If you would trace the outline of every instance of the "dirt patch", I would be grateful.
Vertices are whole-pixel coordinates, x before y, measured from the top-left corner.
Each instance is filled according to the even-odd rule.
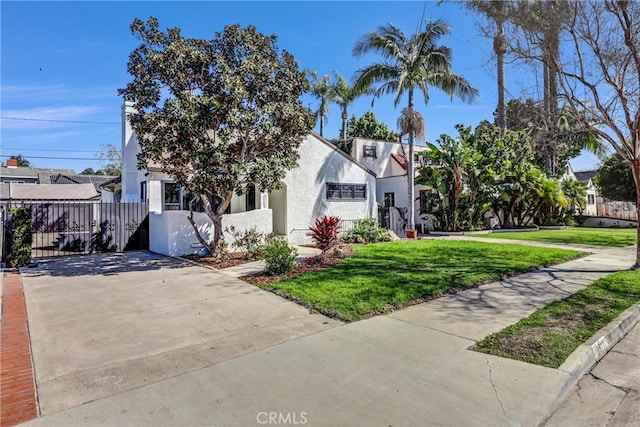
[[[249,257],[244,253],[237,252],[239,253],[230,253],[224,257],[189,255],[183,257],[200,264],[217,269],[222,269],[256,261],[256,260]]]
[[[288,274],[274,276],[270,276],[263,272],[240,277],[240,279],[252,284],[259,286],[265,284],[296,276],[309,271],[320,271],[334,266],[340,263],[344,258],[352,257],[354,254],[352,247],[355,245],[341,245],[323,255],[318,255],[304,259]]]

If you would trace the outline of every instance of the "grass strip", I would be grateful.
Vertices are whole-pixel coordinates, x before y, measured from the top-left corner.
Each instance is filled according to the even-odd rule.
[[[591,285],[564,299],[556,301],[536,311],[528,317],[496,333],[487,336],[473,348],[477,351],[553,368],[558,368],[572,352],[625,310],[640,300],[640,270],[629,270],[614,273],[595,281]]]
[[[583,255],[580,251],[471,241],[439,240],[422,240],[418,241],[401,241],[358,246],[354,248],[355,256],[345,259],[338,265],[321,271],[307,272],[292,278],[260,285],[264,289],[271,291],[324,314],[345,321],[354,321],[380,314],[494,280],[546,266],[560,263]]]
[[[601,246],[620,247],[630,246],[636,243],[636,236],[637,230],[634,228],[597,228],[574,227],[558,230],[543,230],[524,232],[499,232],[482,235],[482,237],[501,239],[535,241],[557,243],[575,244]]]

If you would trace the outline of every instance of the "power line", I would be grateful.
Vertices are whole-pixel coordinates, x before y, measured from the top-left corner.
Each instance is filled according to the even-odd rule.
[[[0,119],[11,120],[29,121],[48,122],[65,123],[88,124],[94,124],[115,125],[119,125],[119,122],[111,122],[91,121],[69,120],[44,119],[25,118],[17,117],[8,117],[2,116]]]
[[[31,148],[33,149],[25,148],[2,147],[0,147],[2,150],[23,151],[28,151],[51,152],[72,152],[95,153],[101,153],[104,151],[98,150],[83,150],[61,149],[39,149]]]
[[[100,160],[95,158],[79,157],[59,157],[39,156],[24,156],[24,158],[28,160],[31,159],[46,159],[67,160],[87,160],[98,161]],[[15,157],[16,156],[10,155],[1,155],[0,157],[9,158]]]

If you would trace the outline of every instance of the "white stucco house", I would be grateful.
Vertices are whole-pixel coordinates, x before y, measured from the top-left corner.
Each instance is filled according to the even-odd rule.
[[[289,242],[298,244],[311,243],[309,227],[319,217],[326,215],[337,216],[344,220],[355,220],[375,217],[377,213],[376,176],[374,172],[338,149],[329,142],[315,133],[306,136],[299,148],[299,166],[287,173],[279,190],[264,194],[251,189],[243,196],[234,196],[228,211],[223,217],[223,229],[234,226],[237,231],[255,227],[261,232],[284,235]],[[121,188],[122,201],[149,201],[150,251],[173,256],[203,252],[192,226],[187,219],[188,211],[187,200],[183,191],[169,176],[152,166],[142,169],[137,167],[137,154],[141,151],[136,137],[126,116],[134,111],[130,103],[124,103],[122,114],[122,154],[123,164]],[[209,239],[212,232],[211,222],[204,213],[194,212],[194,218],[204,238]],[[231,243],[232,236],[225,232],[225,242]]]
[[[586,188],[586,195],[584,215],[591,216],[598,216],[597,207],[598,197],[599,197],[597,188],[593,180],[596,174],[594,170],[575,172],[569,163],[567,169],[562,179],[572,179],[584,184]]]
[[[408,153],[408,145],[400,142],[379,141],[360,138],[354,138],[351,149],[351,156],[375,173],[377,177],[376,188],[376,198],[385,207],[409,207],[407,183],[407,168],[406,153]],[[415,185],[414,190],[417,199],[415,205],[415,220],[417,229],[424,232],[422,225],[427,223],[420,214],[421,203],[425,200],[424,193],[431,193],[431,189],[423,185]],[[414,145],[414,157],[416,168],[415,174],[417,178],[419,167],[424,164],[425,158],[420,154],[429,151],[427,146]]]

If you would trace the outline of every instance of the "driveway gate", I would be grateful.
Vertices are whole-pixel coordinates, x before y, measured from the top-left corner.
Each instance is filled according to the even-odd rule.
[[[31,209],[32,227],[32,258],[101,252],[120,252],[130,250],[149,249],[148,203],[143,202],[137,203],[70,201],[12,201],[11,207],[25,207]]]

